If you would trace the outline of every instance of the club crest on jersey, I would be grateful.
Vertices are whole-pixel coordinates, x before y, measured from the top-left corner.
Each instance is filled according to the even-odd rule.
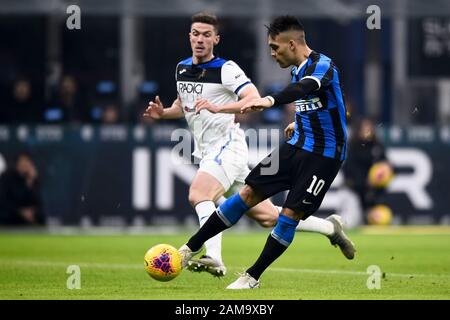
[[[312,99],[304,99],[295,101],[296,112],[304,112],[317,110],[323,108],[323,106],[319,98],[317,97],[316,97]]]
[[[179,92],[180,93],[196,94],[200,94],[201,95],[203,91],[203,83],[183,82],[179,82],[178,86]]]
[[[202,71],[198,77],[198,79],[203,79],[201,78],[205,77],[206,73],[206,69],[202,69]]]

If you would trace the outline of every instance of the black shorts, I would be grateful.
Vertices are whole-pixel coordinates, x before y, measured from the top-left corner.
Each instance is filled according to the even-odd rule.
[[[301,211],[305,213],[304,219],[312,214],[319,209],[325,195],[336,176],[341,166],[342,162],[338,160],[326,157],[303,150],[284,142],[282,146],[276,149],[258,164],[250,173],[245,180],[246,184],[253,188],[256,193],[266,199],[282,191],[290,190],[283,206],[297,212]],[[277,156],[279,160],[277,165]]]

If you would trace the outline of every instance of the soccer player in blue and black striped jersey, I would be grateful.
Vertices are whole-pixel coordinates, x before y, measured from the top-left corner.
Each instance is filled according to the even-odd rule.
[[[262,110],[277,105],[295,102],[296,111],[295,120],[286,130],[289,140],[257,165],[246,178],[244,188],[222,204],[197,233],[180,249],[184,264],[198,251],[206,240],[236,223],[248,209],[281,191],[290,190],[276,225],[269,236],[260,257],[240,278],[226,288],[231,289],[247,289],[259,287],[259,278],[266,268],[284,252],[293,240],[296,227],[300,220],[304,220],[318,210],[326,193],[337,174],[346,156],[346,110],[339,78],[339,72],[331,59],[310,49],[306,43],[304,28],[296,18],[291,16],[283,16],[275,19],[268,28],[268,41],[272,56],[283,69],[292,66],[292,83],[280,92],[274,95],[252,100],[242,107],[241,112],[253,110]],[[343,247],[347,257],[352,259],[355,251],[353,244],[345,235],[335,242]]]

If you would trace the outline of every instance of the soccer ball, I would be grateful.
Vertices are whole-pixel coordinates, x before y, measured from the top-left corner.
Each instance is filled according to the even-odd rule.
[[[377,205],[370,209],[370,210],[367,217],[368,219],[368,223],[372,225],[387,225],[391,224],[393,215],[391,209],[385,205]]]
[[[384,162],[378,162],[373,165],[370,169],[368,175],[368,181],[370,186],[377,188],[386,188],[391,181],[394,175],[393,171],[391,167],[388,163]]]
[[[149,276],[156,280],[165,282],[172,280],[180,274],[182,270],[182,259],[181,255],[176,248],[168,244],[158,244],[149,249],[146,253],[144,257],[144,267]]]

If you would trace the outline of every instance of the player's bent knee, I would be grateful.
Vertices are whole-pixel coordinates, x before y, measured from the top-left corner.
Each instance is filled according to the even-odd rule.
[[[207,195],[197,190],[190,190],[189,193],[188,197],[189,203],[193,206],[194,206],[200,202],[203,201],[207,200],[211,200]]]
[[[240,191],[239,193],[242,200],[250,207],[254,206],[255,205],[261,201],[260,196],[259,198],[252,187],[248,185],[245,185]]]
[[[261,226],[265,228],[272,228],[276,225],[277,221],[277,217],[268,217],[268,218],[264,220],[258,221]]]

